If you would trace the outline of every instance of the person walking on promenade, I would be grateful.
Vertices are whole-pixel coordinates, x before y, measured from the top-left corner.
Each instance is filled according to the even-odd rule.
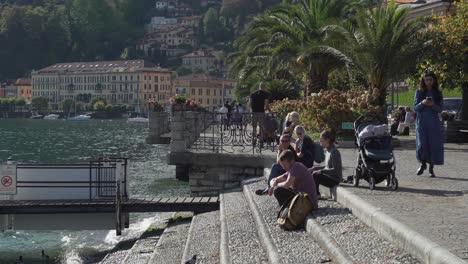
[[[316,192],[314,178],[303,164],[294,160],[294,152],[290,150],[284,150],[279,156],[279,163],[286,172],[286,173],[270,181],[270,188],[268,193],[271,197],[272,193],[277,200],[280,206],[282,205],[299,192],[303,192],[307,193],[312,204],[312,209],[317,209],[318,207],[317,193]]]
[[[261,189],[254,191],[258,195],[262,195],[268,193],[269,188],[271,180],[275,178],[280,176],[286,172],[281,166],[279,162],[279,157],[281,153],[285,150],[289,150],[293,152],[294,156],[294,159],[297,160],[298,158],[294,149],[291,145],[291,137],[287,134],[283,134],[280,138],[280,142],[277,147],[277,156],[276,163],[273,164],[271,168],[270,173],[267,179],[266,184],[267,185],[265,189]]]
[[[316,191],[318,196],[320,196],[319,185],[322,185],[328,187],[333,187],[338,185],[342,180],[342,162],[341,155],[339,151],[335,146],[336,142],[335,137],[331,132],[326,130],[321,133],[320,138],[320,145],[326,149],[325,158],[325,166],[314,166],[313,168],[309,169],[312,173],[316,186]]]
[[[264,126],[265,110],[269,110],[269,94],[265,90],[265,86],[262,81],[259,86],[259,89],[250,95],[250,105],[252,112],[252,119],[253,133],[252,131],[253,139],[253,144],[256,145],[257,133],[257,126],[259,126],[260,136],[258,137],[262,140],[264,131]]]
[[[441,122],[439,118],[439,114],[442,110],[443,101],[443,97],[442,93],[439,89],[437,79],[433,72],[425,72],[422,78],[418,89],[415,94],[414,103],[414,109],[417,114],[416,119],[416,155],[418,160],[421,164],[416,174],[421,176],[427,167],[427,163],[429,163],[429,169],[430,177],[435,177],[434,169],[434,165],[443,165],[444,161],[444,150],[443,143]]]
[[[296,126],[294,129],[294,133],[296,134],[297,138],[297,140],[295,144],[296,146],[296,152],[298,156],[298,161],[302,163],[308,168],[309,168],[313,167],[314,159],[315,159],[314,146],[313,140],[305,133],[305,129],[301,126]]]

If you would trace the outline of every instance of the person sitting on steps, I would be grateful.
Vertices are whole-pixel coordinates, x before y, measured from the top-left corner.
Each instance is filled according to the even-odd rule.
[[[281,206],[293,197],[299,192],[307,193],[312,204],[312,209],[318,209],[318,204],[317,195],[315,185],[316,185],[313,177],[305,166],[301,163],[295,161],[294,151],[288,150],[284,150],[279,156],[279,163],[286,172],[279,177],[275,178],[270,181],[270,188],[268,193],[270,196],[274,195],[277,200],[279,205]]]
[[[313,175],[316,186],[316,191],[318,196],[320,197],[319,185],[323,185],[327,187],[334,187],[338,185],[342,180],[342,164],[341,155],[339,151],[335,146],[336,142],[335,137],[332,132],[328,131],[323,131],[320,136],[320,145],[326,149],[325,158],[325,166],[315,166],[310,169],[309,170]]]
[[[291,136],[288,134],[283,134],[280,138],[280,143],[278,144],[277,157],[276,161],[277,162],[272,165],[270,173],[267,179],[267,185],[265,189],[261,189],[254,191],[258,195],[262,195],[268,193],[270,181],[275,178],[285,173],[285,171],[281,166],[279,163],[279,155],[285,150],[290,150],[294,153],[293,154],[296,161],[298,158],[294,149],[291,145]]]

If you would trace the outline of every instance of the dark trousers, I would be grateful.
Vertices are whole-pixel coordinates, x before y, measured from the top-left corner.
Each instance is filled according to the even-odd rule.
[[[322,185],[328,187],[333,187],[338,185],[340,183],[338,182],[327,175],[322,173],[318,174],[315,174],[314,181],[315,179],[317,195],[321,194],[320,193],[319,190],[319,185]]]
[[[287,202],[288,201],[297,194],[296,192],[290,189],[286,189],[281,187],[276,187],[274,191],[274,195],[278,202],[281,207],[285,202]]]

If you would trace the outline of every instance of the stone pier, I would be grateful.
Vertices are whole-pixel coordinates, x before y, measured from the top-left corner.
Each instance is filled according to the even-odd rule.
[[[176,178],[179,180],[188,181],[192,194],[196,196],[207,195],[217,195],[221,191],[239,186],[241,181],[248,177],[259,176],[263,175],[265,165],[269,167],[274,160],[274,155],[257,154],[240,152],[230,153],[220,153],[205,150],[203,151],[198,150],[192,145],[199,143],[200,134],[213,123],[213,119],[209,119],[204,113],[187,111],[173,112],[171,123],[171,135],[170,152],[168,155],[168,165],[176,165]]]
[[[164,134],[170,132],[170,127],[169,114],[165,112],[149,112],[149,131],[148,136],[145,141],[150,144],[170,144],[170,139],[166,137],[160,137]]]

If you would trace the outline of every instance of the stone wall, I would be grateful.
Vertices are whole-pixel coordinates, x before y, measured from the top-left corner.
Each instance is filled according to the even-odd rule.
[[[150,144],[169,144],[170,140],[167,138],[161,136],[166,133],[170,132],[170,125],[169,114],[165,112],[149,112],[149,129],[148,136],[145,141]]]
[[[178,179],[184,178],[189,181],[190,188],[193,195],[197,196],[210,195],[216,195],[223,190],[238,187],[241,181],[249,177],[259,177],[263,176],[263,171],[265,167],[270,167],[274,161],[275,155],[246,154],[240,153],[235,154],[223,153],[200,153],[187,152],[183,153],[170,153],[168,156],[168,164],[172,165],[176,165],[179,174],[187,173],[184,175],[178,175]]]

